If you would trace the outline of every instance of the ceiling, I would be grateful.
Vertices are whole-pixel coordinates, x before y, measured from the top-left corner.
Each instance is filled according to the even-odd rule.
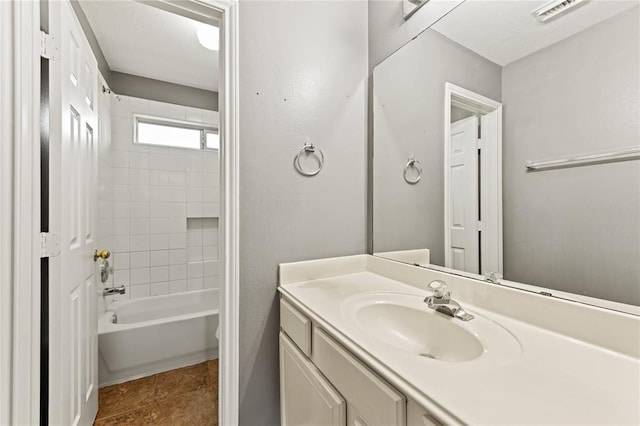
[[[549,0],[467,0],[431,27],[448,38],[473,51],[499,65],[503,66],[550,45],[562,40],[639,4],[638,1],[604,0],[585,1],[573,9],[544,23],[539,22],[530,12]]]
[[[118,1],[108,0],[81,0],[80,4],[99,43],[110,69],[115,71],[212,91],[218,91],[218,52],[205,49],[198,40],[195,21],[133,0]]]

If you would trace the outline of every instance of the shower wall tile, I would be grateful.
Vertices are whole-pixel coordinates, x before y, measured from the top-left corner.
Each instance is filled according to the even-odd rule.
[[[175,293],[184,292],[188,290],[187,284],[187,280],[174,280],[169,282],[169,289],[170,293]]]
[[[156,266],[150,268],[150,282],[153,283],[164,282],[169,280],[169,266]]]
[[[131,286],[126,290],[130,293],[130,298],[137,298],[146,297],[150,296],[150,288],[149,284],[146,284],[142,285]]]
[[[148,251],[144,251],[140,252],[135,252],[130,254],[130,268],[144,268],[149,267],[149,260],[150,256]]]
[[[150,296],[153,296],[169,294],[169,282],[160,282],[158,283],[154,283],[150,285]]]
[[[193,291],[202,290],[204,287],[204,282],[203,278],[192,278],[187,281],[187,285],[188,291]]]
[[[157,235],[149,235],[150,243],[150,250],[169,250],[169,234],[159,234]]]
[[[219,204],[219,169],[217,152],[133,144],[133,114],[140,114],[218,125],[219,113],[120,95],[121,101],[114,101],[111,106],[109,144],[101,147],[100,158],[99,194],[101,231],[108,234],[107,245],[114,253],[112,260],[117,285],[126,285],[128,293],[111,299],[118,300],[218,287],[217,249]]]
[[[169,269],[170,273],[170,280],[182,280],[187,278],[187,269],[186,264],[182,264],[180,265],[170,265]]]
[[[169,250],[157,250],[150,252],[150,265],[151,267],[167,265],[169,264]]]

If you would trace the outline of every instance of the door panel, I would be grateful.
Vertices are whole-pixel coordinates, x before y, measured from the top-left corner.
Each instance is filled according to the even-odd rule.
[[[473,116],[451,124],[451,139],[449,157],[449,192],[446,196],[449,215],[449,229],[444,230],[449,234],[449,245],[446,249],[447,253],[445,266],[459,270],[476,273],[480,273],[479,256],[479,232],[477,226],[479,220],[478,179],[478,157],[477,150],[478,120],[477,116]]]
[[[50,355],[49,417],[51,425],[91,425],[97,412],[97,301],[95,265],[92,254],[95,249],[97,195],[97,135],[94,131],[97,127],[97,113],[94,100],[98,84],[97,64],[69,1],[50,2],[50,32],[61,41],[60,59],[50,61],[51,160],[50,189],[50,230],[61,235],[61,255],[51,259],[49,314]]]
[[[502,110],[500,108],[481,117],[481,138],[482,142],[481,171],[481,198],[482,236],[481,257],[482,261],[481,270],[483,274],[488,271],[503,273],[502,236],[502,197],[501,130],[501,118]]]

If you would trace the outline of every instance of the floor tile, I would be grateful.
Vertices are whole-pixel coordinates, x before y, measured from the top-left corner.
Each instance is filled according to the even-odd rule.
[[[152,409],[150,419],[150,425],[157,426],[212,426],[217,424],[217,403],[214,397],[212,390],[208,388],[198,390],[180,395],[157,403]]]
[[[97,420],[94,424],[94,426],[145,426],[149,425],[151,414],[151,407],[148,406],[143,408],[112,416]]]
[[[207,361],[207,365],[209,373],[209,377],[212,388],[214,392],[214,397],[218,400],[218,393],[219,371],[219,366],[218,359],[214,360]]]
[[[156,382],[156,376],[151,376],[103,388],[99,390],[99,410],[97,415],[97,419],[108,417],[117,414],[123,413],[149,405],[154,402],[154,393]]]
[[[168,399],[188,392],[192,392],[210,386],[211,382],[209,376],[209,371],[206,362],[162,373],[157,375],[156,392],[156,401]]]

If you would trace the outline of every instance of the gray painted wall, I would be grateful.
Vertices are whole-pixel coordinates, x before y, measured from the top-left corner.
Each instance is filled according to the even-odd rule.
[[[533,173],[525,173],[525,162],[636,146],[640,145],[640,8],[636,8],[504,67],[503,73],[504,129],[503,165],[504,217],[504,274],[508,279],[621,302],[640,305],[640,161],[632,161]]]
[[[110,71],[111,79],[110,87],[112,91],[118,94],[168,103],[185,106],[215,111],[218,111],[218,92],[200,89],[133,75],[114,71]]]
[[[276,289],[279,263],[365,252],[366,224],[366,156],[367,2],[340,1],[240,1],[240,148],[241,152],[240,189],[240,425],[280,425],[278,346],[279,310]],[[293,168],[293,159],[308,137],[323,151],[327,161],[322,172],[312,178],[300,176]]]
[[[374,72],[374,95],[373,99],[374,117],[373,202],[374,206],[373,233],[374,252],[427,248],[431,249],[431,263],[444,265],[444,172],[443,165],[444,151],[443,136],[445,82],[449,82],[461,86],[498,101],[501,99],[501,67],[493,63],[432,30],[427,30],[377,67]],[[423,175],[419,184],[409,185],[404,181],[403,170],[410,154],[422,163]]]

